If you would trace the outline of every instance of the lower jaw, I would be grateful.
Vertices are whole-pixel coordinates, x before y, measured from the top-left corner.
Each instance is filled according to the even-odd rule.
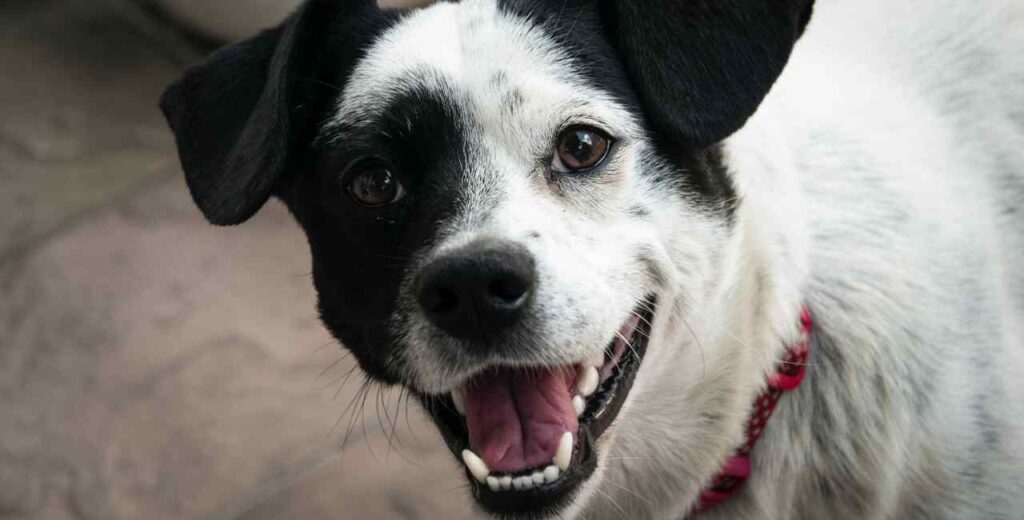
[[[619,414],[632,386],[645,354],[654,318],[655,301],[652,297],[637,310],[641,317],[633,347],[636,355],[627,357],[616,367],[613,376],[598,390],[598,396],[580,418],[580,425],[570,465],[554,482],[523,490],[492,491],[486,483],[479,482],[467,472],[471,493],[484,510],[500,517],[527,518],[544,518],[556,516],[570,505],[597,469],[598,457],[595,445]],[[420,395],[420,401],[439,429],[453,454],[460,461],[462,451],[468,447],[468,433],[462,417],[457,414],[448,399]]]

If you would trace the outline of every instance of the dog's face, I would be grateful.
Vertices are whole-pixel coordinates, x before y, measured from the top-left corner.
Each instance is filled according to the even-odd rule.
[[[678,352],[695,347],[680,339],[687,314],[704,303],[722,276],[719,261],[733,229],[736,198],[716,144],[743,124],[776,78],[810,10],[806,1],[671,2],[465,0],[408,12],[380,11],[372,2],[312,1],[284,25],[222,52],[190,71],[165,95],[164,108],[177,135],[183,163],[196,201],[212,223],[235,224],[247,219],[273,194],[284,200],[309,237],[322,319],[371,376],[385,383],[404,385],[417,395],[466,469],[476,500],[491,513],[536,516],[578,511],[598,489],[621,430],[630,430],[636,396],[696,380],[695,372],[647,365],[681,361]],[[696,410],[663,410],[664,414],[700,413]]]

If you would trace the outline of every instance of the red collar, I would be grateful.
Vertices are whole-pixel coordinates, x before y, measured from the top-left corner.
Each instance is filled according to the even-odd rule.
[[[785,356],[776,367],[776,371],[768,376],[766,389],[759,395],[754,404],[752,414],[747,422],[746,441],[724,464],[722,469],[709,488],[702,493],[694,514],[700,513],[726,501],[740,491],[751,473],[751,463],[750,454],[753,448],[762,435],[767,422],[771,417],[781,396],[785,393],[795,389],[803,382],[811,347],[811,332],[813,323],[809,311],[803,307],[801,314],[801,332],[799,340],[787,347]]]

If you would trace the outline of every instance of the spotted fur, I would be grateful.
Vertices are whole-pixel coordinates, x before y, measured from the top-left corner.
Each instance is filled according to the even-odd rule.
[[[1016,518],[1024,505],[1024,264],[1024,88],[1024,9],[1014,0],[904,0],[833,0],[805,1],[730,0],[720,9],[708,1],[631,3],[605,0],[464,0],[407,12],[380,11],[370,2],[313,0],[285,25],[217,55],[169,90],[164,101],[198,205],[215,224],[240,224],[273,194],[285,201],[310,238],[322,319],[374,378],[429,396],[445,394],[488,365],[552,366],[574,363],[600,352],[637,303],[653,293],[659,304],[645,358],[621,414],[599,443],[597,471],[560,510],[536,513],[571,518],[683,518],[729,454],[741,443],[751,404],[787,343],[795,339],[801,305],[815,314],[815,346],[806,384],[783,400],[753,454],[755,474],[741,493],[705,518],[790,519]],[[412,293],[419,272],[434,259],[481,239],[515,243],[537,259],[540,291],[527,324],[484,351],[444,334],[423,316]],[[365,155],[387,156],[411,192],[403,204],[373,214],[354,207],[341,188],[348,166]],[[569,124],[596,125],[617,140],[611,157],[599,170],[574,177],[550,171],[553,137]]]

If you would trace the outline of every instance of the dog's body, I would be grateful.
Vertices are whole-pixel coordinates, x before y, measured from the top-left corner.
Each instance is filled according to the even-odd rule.
[[[1024,513],[1024,230],[1024,4],[1018,2],[839,0],[817,3],[815,17],[776,86],[746,127],[727,142],[729,163],[744,201],[740,210],[744,239],[735,246],[737,264],[747,263],[742,276],[766,277],[738,283],[737,306],[757,301],[748,311],[753,328],[727,356],[743,356],[744,349],[757,348],[777,356],[787,336],[771,332],[784,329],[796,319],[785,312],[805,301],[816,317],[816,345],[804,388],[784,399],[754,454],[764,478],[751,480],[749,492],[707,515],[711,518],[980,518],[1020,518]],[[645,478],[632,488],[664,504],[699,483],[672,481],[677,467],[693,463],[689,453],[665,465],[629,460],[647,450],[629,450],[622,463],[628,475]],[[658,416],[660,410],[677,408],[676,391],[660,388],[637,400],[637,416]],[[647,511],[644,500],[611,486],[605,490],[619,502]],[[678,510],[664,508],[651,517],[669,517]],[[712,317],[690,321],[697,327],[717,321]]]
[[[595,518],[683,518],[742,438],[752,403],[796,331],[802,306],[814,315],[814,348],[804,385],[784,398],[752,455],[755,472],[743,490],[705,518],[789,519],[1017,518],[1024,510],[1024,217],[1024,7],[1013,0],[955,1],[819,0],[807,31],[769,94],[768,89],[808,17],[810,1],[766,3],[787,16],[758,10],[756,0],[734,0],[728,6],[770,28],[747,50],[695,49],[720,61],[739,60],[717,77],[714,62],[664,63],[645,55],[627,24],[660,26],[627,2],[466,0],[393,17],[360,14],[356,25],[331,1],[312,1],[306,15],[190,73],[164,100],[197,202],[213,222],[232,225],[246,219],[273,193],[284,200],[309,235],[323,320],[377,379],[405,385],[420,395],[456,452],[473,447],[487,468],[529,466],[554,452],[547,433],[508,446],[523,450],[514,463],[490,454],[472,422],[485,398],[469,399],[468,441],[441,394],[479,391],[473,377],[497,369],[513,389],[525,384],[504,367],[567,367],[599,352],[633,306],[652,293],[657,303],[631,391],[624,379],[606,401],[622,407],[612,423],[573,435],[580,453],[590,441],[598,455],[557,493],[505,495],[467,458],[475,497],[495,513]],[[465,275],[468,255],[485,243],[484,253],[532,273],[531,315],[510,332],[439,318],[423,295],[442,263],[456,256]],[[414,156],[415,175],[373,214],[331,193],[336,171],[364,168],[359,157],[395,146]],[[566,124],[595,124],[617,138],[617,148],[586,179],[530,162]],[[668,69],[708,73],[708,85],[684,75],[677,100],[662,88]],[[616,8],[623,21],[608,40],[576,40],[560,35],[601,31]],[[314,94],[292,92],[304,80],[341,83],[342,93]],[[250,71],[263,77],[258,89],[222,88]],[[324,27],[343,28],[358,36],[311,43]],[[711,25],[736,23],[694,7]],[[365,196],[378,186],[359,185],[349,194]],[[317,112],[305,126],[296,122],[301,112]],[[301,63],[301,75],[277,74]],[[762,35],[760,24],[738,32]],[[315,158],[295,159],[296,148]]]

